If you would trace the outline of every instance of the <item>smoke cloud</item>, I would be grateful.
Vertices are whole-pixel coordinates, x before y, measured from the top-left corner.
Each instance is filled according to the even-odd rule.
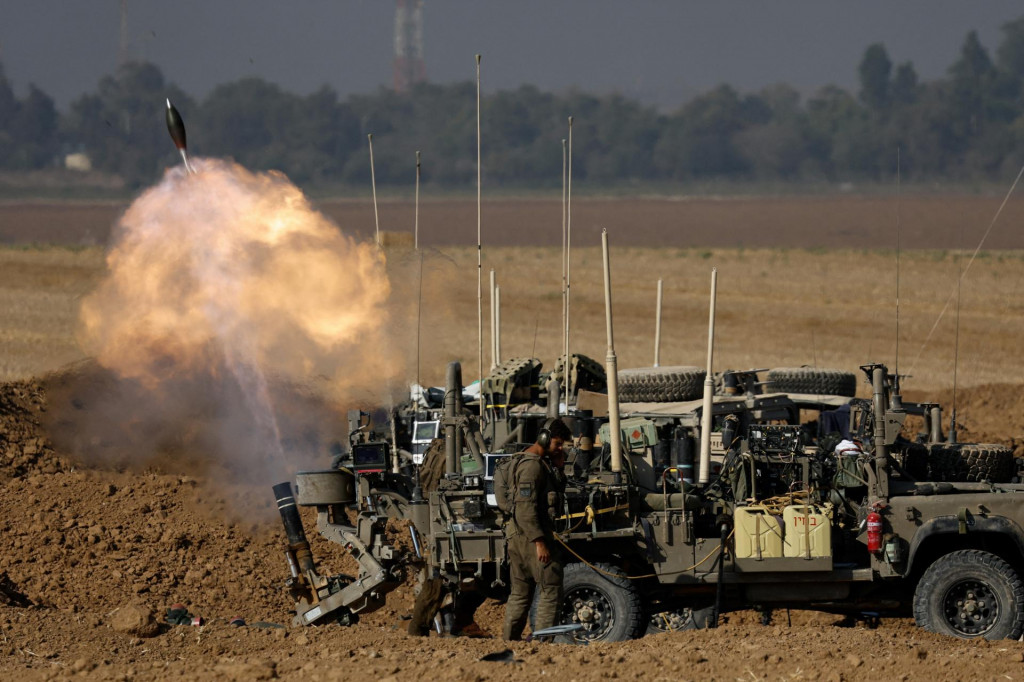
[[[108,275],[82,303],[79,342],[99,365],[58,382],[73,409],[88,411],[92,419],[70,419],[63,432],[74,433],[74,451],[86,457],[105,450],[105,459],[123,462],[130,449],[132,459],[218,464],[254,479],[275,480],[310,462],[326,465],[326,441],[344,433],[343,404],[389,401],[405,374],[401,355],[390,341],[387,309],[390,293],[383,252],[374,244],[357,243],[310,206],[303,194],[280,173],[253,173],[227,161],[195,159],[195,175],[174,168],[130,206],[116,228],[107,259]]]

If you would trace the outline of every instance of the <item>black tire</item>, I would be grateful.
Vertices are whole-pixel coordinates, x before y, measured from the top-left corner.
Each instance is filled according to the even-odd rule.
[[[913,605],[914,617],[919,626],[932,632],[968,639],[983,637],[991,640],[1008,638],[1018,639],[1024,629],[1024,585],[1015,570],[1000,557],[980,550],[960,550],[940,557],[925,571],[915,591]]]
[[[581,563],[573,563],[565,566],[564,571],[562,606],[560,620],[563,624],[582,623],[586,627],[572,635],[577,642],[605,641],[610,642],[624,641],[642,636],[647,628],[641,597],[635,584],[619,569],[607,564],[594,564],[601,572]]]
[[[931,481],[968,482],[989,481],[995,483],[1009,482],[1016,473],[1016,469],[1013,452],[1010,448],[995,444],[934,444],[929,446],[927,479]]]
[[[769,371],[766,392],[824,395],[837,395],[847,397],[853,397],[856,393],[856,376],[852,373],[837,369],[832,369],[805,367],[797,368],[777,368]]]
[[[654,634],[667,632],[693,630],[706,628],[713,614],[714,606],[704,606],[702,607],[683,607],[651,614],[648,623],[647,634]]]
[[[918,481],[924,481],[928,480],[928,447],[924,445],[916,443],[911,443],[905,445],[901,451],[894,453],[899,459],[903,469],[909,476]]]
[[[618,372],[619,396],[621,402],[666,402],[692,400],[702,396],[706,371],[698,367],[684,366],[669,366],[626,369]]]

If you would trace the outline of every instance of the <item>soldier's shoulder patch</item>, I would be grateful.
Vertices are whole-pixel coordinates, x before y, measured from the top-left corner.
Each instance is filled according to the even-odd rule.
[[[525,498],[528,498],[532,496],[532,484],[521,484],[519,487],[519,495]]]

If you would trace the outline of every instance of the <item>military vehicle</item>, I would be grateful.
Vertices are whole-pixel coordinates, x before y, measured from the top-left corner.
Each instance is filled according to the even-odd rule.
[[[561,620],[581,627],[570,635],[575,640],[621,641],[652,631],[715,626],[721,613],[740,608],[805,608],[857,615],[912,614],[921,627],[960,638],[1019,638],[1024,630],[1024,490],[1010,449],[997,445],[957,444],[953,432],[944,437],[938,404],[903,402],[896,377],[879,363],[860,367],[871,386],[871,399],[814,394],[822,381],[850,394],[847,378],[807,369],[787,370],[773,380],[785,388],[812,392],[757,393],[757,371],[720,378],[721,396],[713,396],[715,380],[703,372],[704,399],[688,403],[620,402],[609,312],[606,417],[585,406],[593,397],[581,388],[566,418],[577,436],[568,468],[565,505],[557,519],[557,538],[566,559]],[[441,580],[449,591],[474,590],[501,600],[508,592],[502,513],[487,501],[488,457],[493,449],[529,439],[529,425],[557,410],[556,380],[547,386],[547,408],[538,412],[532,391],[539,392],[540,367],[521,362],[530,399],[511,407],[507,398],[522,387],[503,380],[481,388],[490,414],[502,410],[505,424],[481,423],[464,404],[459,364],[449,365],[440,425],[444,437],[430,446],[444,452],[444,473],[430,481],[401,474],[396,452],[392,469],[357,475],[348,468],[298,473],[294,498],[289,482],[274,487],[288,537],[289,586],[295,599],[296,624],[343,623],[381,606],[409,568]],[[318,532],[348,549],[361,566],[357,576],[321,576],[312,558],[295,505],[316,507]],[[407,521],[413,552],[399,552],[387,538],[387,520]],[[921,430],[911,434],[909,415],[920,420]],[[611,308],[606,251],[606,305]],[[665,384],[648,376],[645,385]]]

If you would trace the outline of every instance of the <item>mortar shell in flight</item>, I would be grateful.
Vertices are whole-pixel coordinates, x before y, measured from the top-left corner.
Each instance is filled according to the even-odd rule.
[[[168,98],[166,101],[166,122],[169,133],[177,149],[183,151],[187,149],[185,126],[179,113]]]

